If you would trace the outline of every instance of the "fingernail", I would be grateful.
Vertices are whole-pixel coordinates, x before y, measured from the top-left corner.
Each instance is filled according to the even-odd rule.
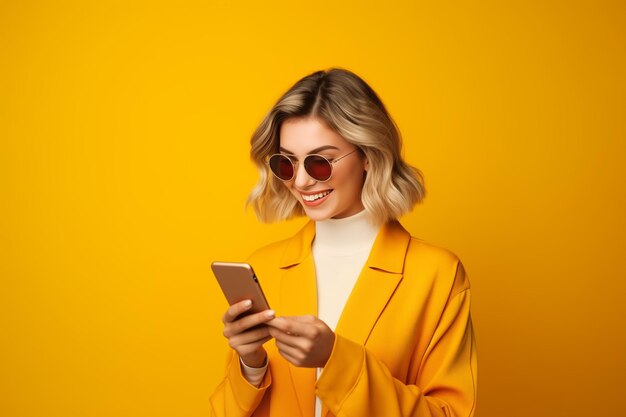
[[[249,308],[247,307],[251,307],[252,303],[252,301],[250,300],[245,300],[244,303],[244,307]]]
[[[275,313],[274,310],[269,310],[266,314],[267,317],[269,318],[274,317]]]

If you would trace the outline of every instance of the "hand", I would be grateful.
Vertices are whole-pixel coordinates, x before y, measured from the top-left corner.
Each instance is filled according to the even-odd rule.
[[[230,306],[222,318],[224,324],[223,335],[229,340],[229,344],[240,356],[244,364],[251,367],[262,367],[268,355],[262,345],[273,337],[269,333],[268,326],[262,324],[274,318],[275,314],[273,310],[267,310],[237,319],[240,314],[250,309],[252,305],[251,300],[244,300]],[[262,326],[254,328],[257,324]]]
[[[331,354],[335,339],[335,334],[325,323],[316,317],[311,315],[303,316],[279,317],[267,322],[269,329],[269,334],[276,339],[276,345],[281,355],[295,366],[302,367],[324,367],[326,364]]]

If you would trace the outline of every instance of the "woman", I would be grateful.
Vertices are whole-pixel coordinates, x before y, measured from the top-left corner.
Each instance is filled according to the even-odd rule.
[[[232,348],[224,379],[210,399],[213,416],[387,416],[473,416],[476,396],[476,350],[470,315],[470,287],[460,261],[451,253],[411,237],[396,219],[409,211],[424,195],[421,174],[402,160],[400,134],[376,93],[359,77],[344,69],[315,72],[299,81],[277,101],[253,135],[251,154],[260,171],[260,180],[249,199],[261,221],[271,222],[305,214],[311,220],[294,236],[261,249],[249,258],[273,309],[239,319],[235,318],[251,306],[247,300],[230,306],[223,317],[224,335]]]

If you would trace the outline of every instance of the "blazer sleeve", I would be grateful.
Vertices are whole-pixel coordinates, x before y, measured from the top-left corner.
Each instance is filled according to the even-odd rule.
[[[247,417],[252,415],[262,400],[266,392],[271,385],[271,366],[269,366],[260,386],[258,388],[252,385],[247,381],[242,373],[238,354],[231,350],[228,354],[227,366],[225,377],[217,387],[211,396],[210,401],[210,413],[211,417]]]
[[[419,358],[410,358],[419,369],[416,380],[406,383],[395,378],[383,362],[378,360],[367,348],[337,334],[332,354],[316,385],[316,393],[328,409],[337,417],[348,416],[352,417],[378,415],[389,417],[471,417],[474,413],[476,396],[477,366],[475,343],[470,313],[470,289],[466,288],[450,298],[446,304],[434,333],[424,355]]]

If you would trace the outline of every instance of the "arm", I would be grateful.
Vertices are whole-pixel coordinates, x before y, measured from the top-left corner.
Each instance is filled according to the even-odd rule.
[[[351,416],[383,415],[387,417],[433,417],[438,416],[471,417],[474,412],[476,392],[476,353],[470,313],[470,289],[465,289],[448,301],[436,330],[423,358],[412,358],[419,361],[418,379],[407,384],[394,378],[386,366],[364,347],[338,335],[331,355],[316,386],[316,394],[336,417]]]
[[[250,416],[258,406],[271,383],[271,375],[269,371],[265,372],[258,386],[252,385],[242,370],[242,363],[251,367],[262,367],[267,360],[267,355],[262,345],[271,338],[267,326],[258,326],[273,318],[274,314],[273,310],[268,310],[238,319],[239,315],[251,307],[251,303],[243,301],[229,307],[223,317],[224,329],[223,333],[232,349],[229,353],[225,377],[216,389],[211,397],[211,416],[218,417],[239,417]]]
[[[210,400],[210,413],[211,417],[244,417],[251,416],[254,411],[258,406],[271,385],[271,373],[268,369],[259,387],[255,387],[248,382],[242,372],[239,357],[234,351],[229,351],[225,377],[212,394]]]

